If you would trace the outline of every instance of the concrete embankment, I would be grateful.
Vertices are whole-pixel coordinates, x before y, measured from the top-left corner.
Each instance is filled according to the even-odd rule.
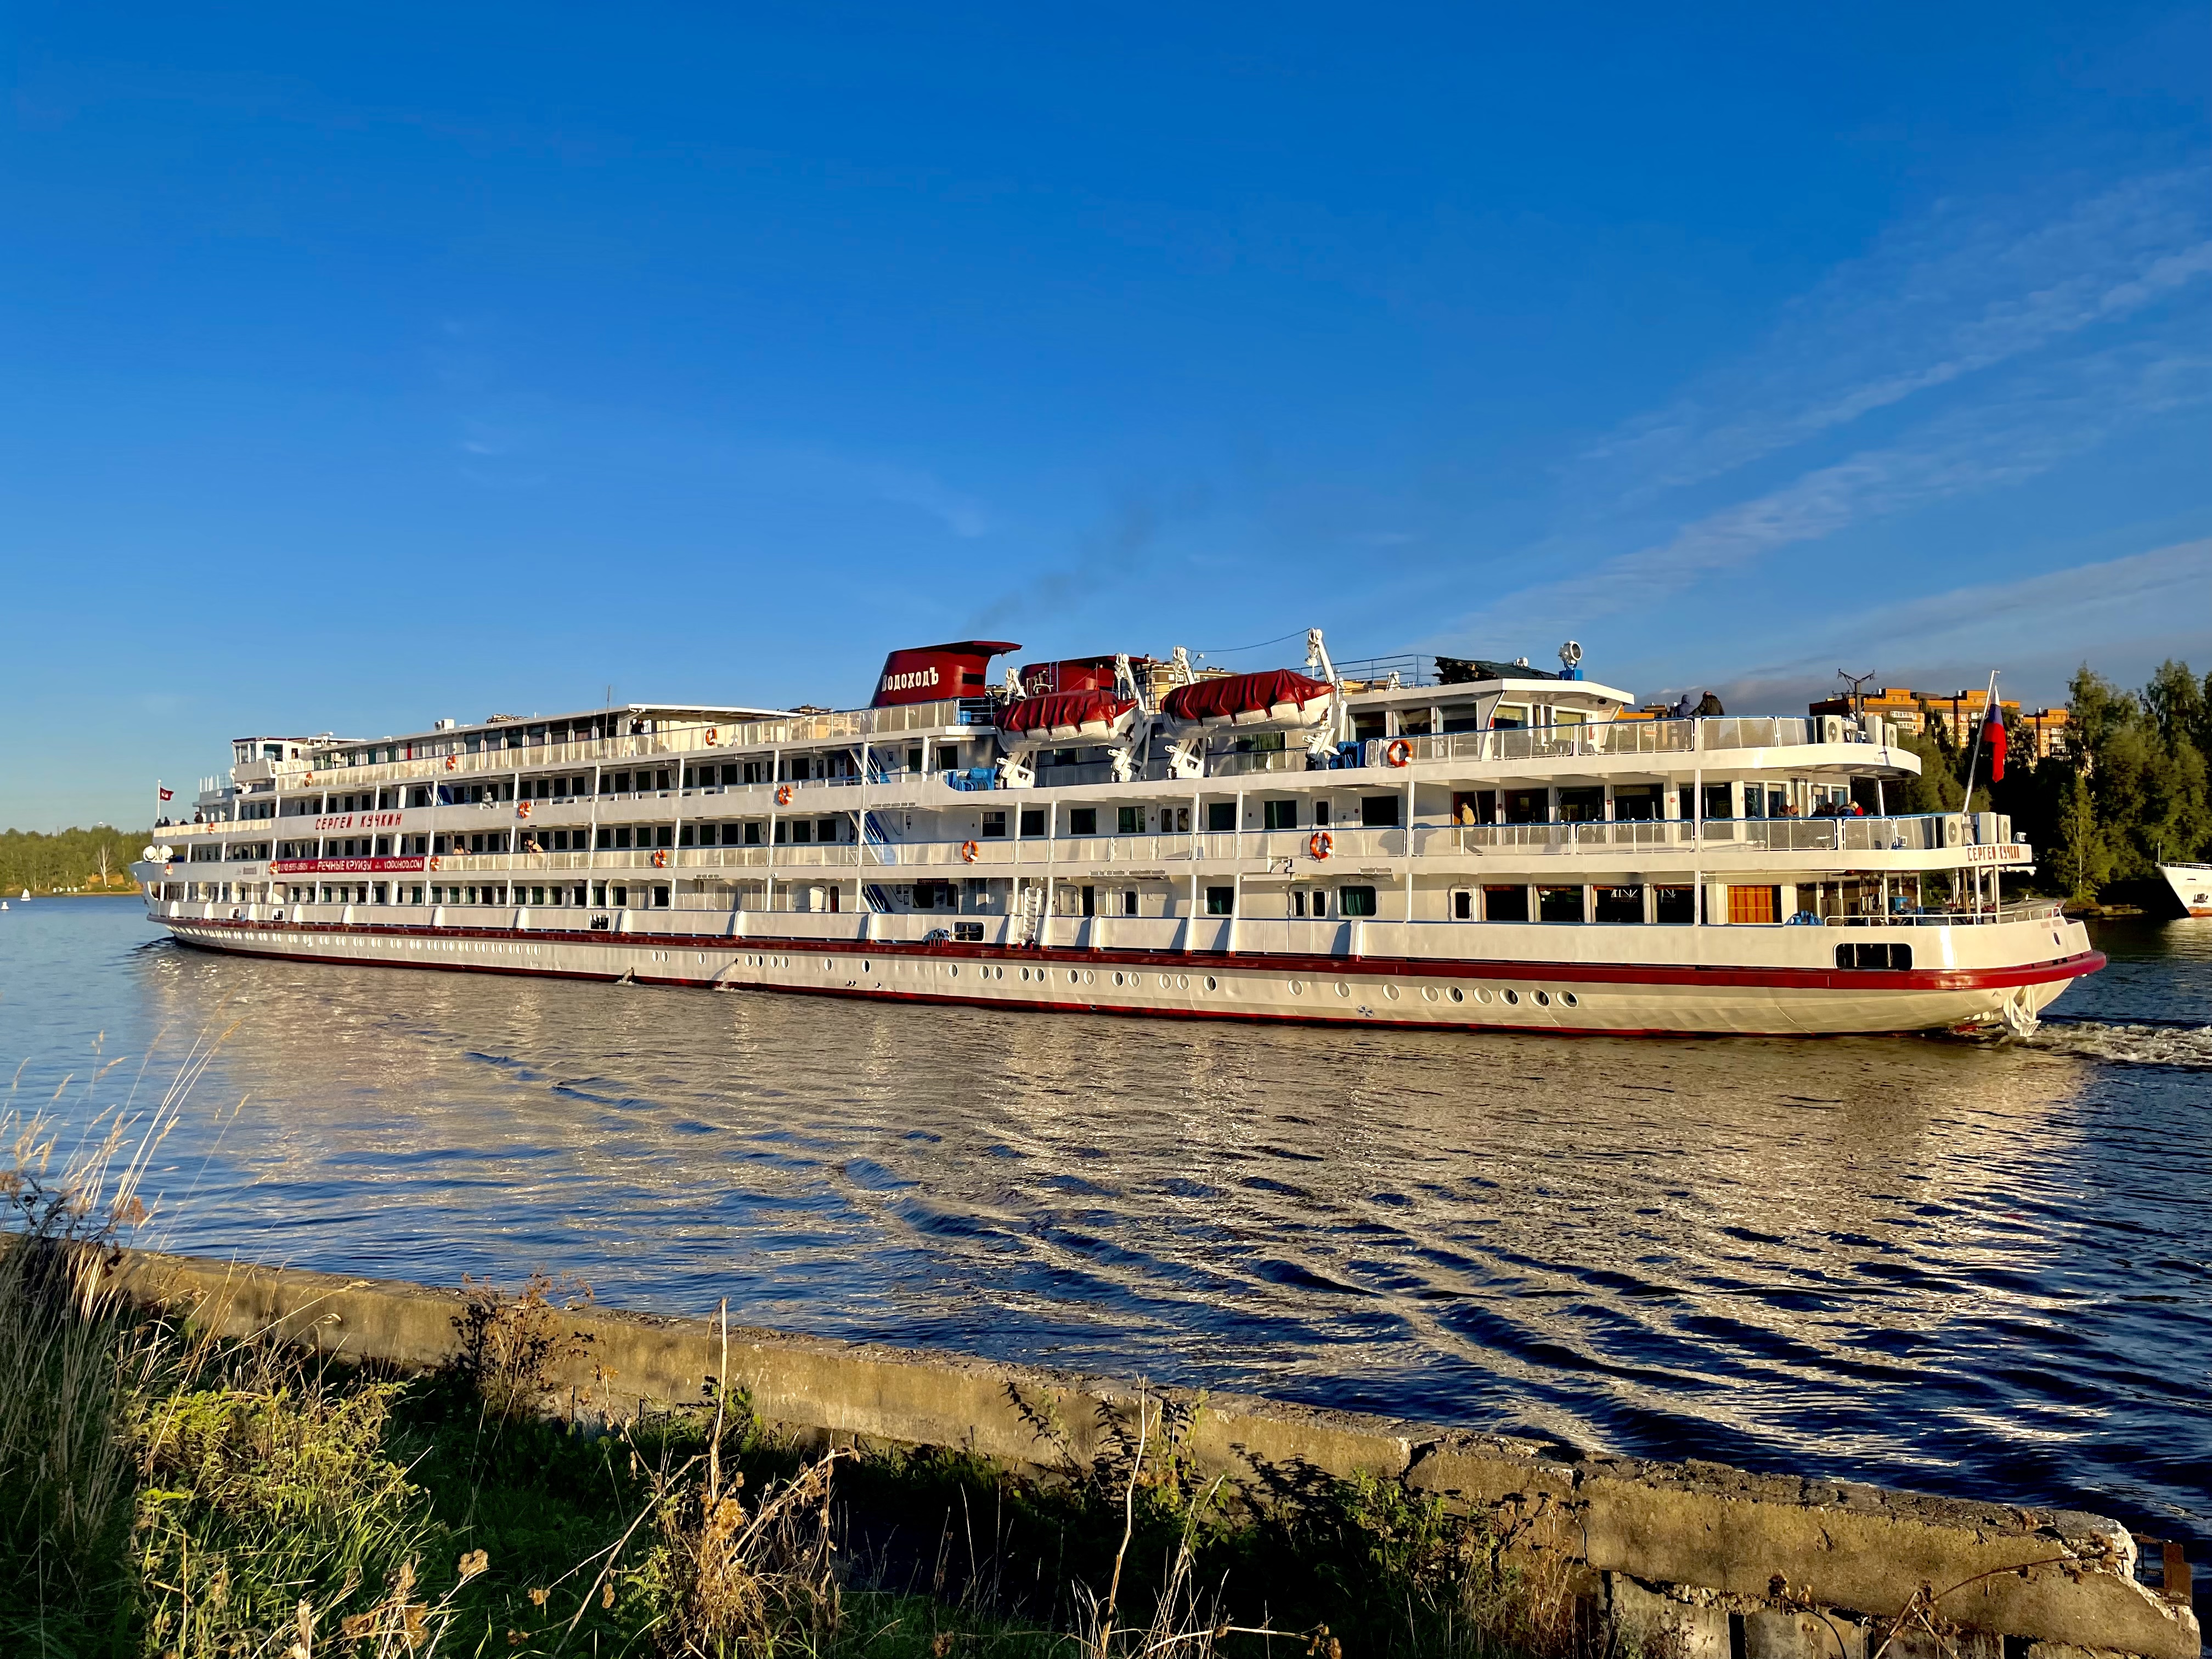
[[[1704,1464],[1552,1456],[1532,1443],[1252,1398],[1135,1387],[1058,1371],[732,1327],[726,1334],[728,1385],[743,1389],[765,1424],[805,1438],[861,1445],[959,1448],[1019,1472],[1048,1474],[1104,1453],[1115,1425],[1164,1409],[1186,1427],[1185,1455],[1264,1504],[1292,1501],[1316,1479],[1376,1476],[1486,1516],[1516,1547],[1564,1556],[1596,1617],[1684,1659],[1870,1659],[1903,1620],[1887,1659],[1958,1654],[1981,1659],[2200,1659],[2201,1631],[2188,1607],[2136,1580],[2136,1547],[2124,1527],[2094,1515],[1963,1501]],[[194,1304],[204,1325],[230,1337],[266,1333],[331,1352],[410,1369],[443,1366],[460,1353],[461,1291],[130,1252],[117,1270],[134,1296]],[[576,1413],[698,1405],[724,1368],[725,1338],[714,1322],[588,1308],[562,1316],[589,1344],[556,1377]]]

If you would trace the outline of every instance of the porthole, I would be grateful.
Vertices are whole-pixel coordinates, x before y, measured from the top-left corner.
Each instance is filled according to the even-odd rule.
[[[1122,972],[1117,970],[1112,975],[1112,984],[1118,988],[1125,984],[1125,976]]]
[[[864,974],[869,973],[872,969],[872,962],[867,959],[863,959],[860,964],[860,971]]]
[[[1578,998],[1575,993],[1562,993],[1560,1001],[1566,1006],[1571,1008],[1579,1006]]]
[[[1448,994],[1450,1000],[1455,1004],[1462,1003],[1465,1001],[1465,993],[1461,988],[1455,987],[1449,988]]]
[[[1435,987],[1424,987],[1422,990],[1422,996],[1425,1000],[1432,1003],[1437,1000],[1437,993]]]
[[[1334,988],[1336,994],[1341,998],[1348,998],[1352,993],[1347,983],[1339,981]]]
[[[1486,1005],[1492,1001],[1492,994],[1486,988],[1478,988],[1474,994],[1478,1004]]]
[[[1095,982],[1095,971],[1086,969],[1082,972],[1082,982],[1086,985]]]
[[[1501,992],[1502,999],[1508,1006],[1517,1005],[1520,1000],[1517,992],[1510,988]]]
[[[1540,989],[1534,993],[1534,1000],[1539,1006],[1549,1006],[1552,1000],[1548,993]]]
[[[1304,988],[1303,982],[1293,980],[1286,982],[1290,994],[1295,996],[1303,994]]]
[[[1159,988],[1164,990],[1173,988],[1173,976],[1164,974],[1159,975]]]
[[[1021,970],[1020,975],[1022,982],[1028,982],[1030,978],[1030,969],[1024,966]]]
[[[1394,1001],[1400,1000],[1401,991],[1397,986],[1386,982],[1383,988],[1383,995],[1387,1000]]]
[[[1176,986],[1177,989],[1187,990],[1189,986],[1189,981],[1188,975],[1178,975],[1176,979]]]
[[[1218,981],[1217,977],[1209,975],[1205,978],[1203,983],[1205,990],[1211,993],[1218,990]]]
[[[948,976],[957,978],[959,972],[958,964],[948,964],[946,969]]]

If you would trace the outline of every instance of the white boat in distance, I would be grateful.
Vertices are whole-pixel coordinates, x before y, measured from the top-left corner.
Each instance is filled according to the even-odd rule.
[[[2212,917],[2212,865],[2196,863],[2158,864],[2159,873],[2165,878],[2188,915],[2192,917]]]
[[[266,957],[1068,1011],[1547,1032],[1814,1034],[2025,1026],[2070,982],[2105,962],[2054,904],[2004,902],[2000,877],[2033,867],[2002,814],[1891,815],[1884,797],[1918,764],[1879,718],[1652,718],[1628,695],[1563,670],[1427,656],[1335,666],[1315,629],[1304,669],[1233,675],[1127,654],[1029,664],[994,687],[990,662],[1019,647],[976,640],[891,653],[870,707],[841,711],[636,704],[546,719],[501,716],[387,738],[241,737],[228,774],[203,781],[193,823],[165,826],[135,870],[153,919],[185,945]]]

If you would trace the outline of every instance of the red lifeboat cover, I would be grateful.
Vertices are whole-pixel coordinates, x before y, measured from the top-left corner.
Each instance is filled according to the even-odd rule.
[[[1115,684],[1115,657],[1104,656],[1022,665],[1018,679],[1025,697],[1035,697],[1052,694],[1113,689]]]
[[[990,658],[1021,648],[1013,642],[969,641],[894,651],[888,655],[871,706],[896,706],[985,695],[988,683],[987,670]]]
[[[1133,700],[1115,696],[1110,689],[1067,691],[1024,698],[1008,706],[999,717],[1000,729],[1016,732],[1048,732],[1063,728],[1078,729],[1094,721],[1109,726],[1136,706]]]
[[[1332,691],[1332,686],[1291,670],[1277,670],[1203,680],[1176,688],[1164,700],[1164,711],[1170,719],[1188,723],[1225,719],[1238,714],[1261,713],[1283,703],[1302,706]]]

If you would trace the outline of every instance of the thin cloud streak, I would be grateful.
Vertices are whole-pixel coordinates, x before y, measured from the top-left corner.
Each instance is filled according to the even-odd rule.
[[[2010,204],[1966,210],[1951,204],[1887,237],[1869,256],[1840,267],[1791,307],[1747,363],[1713,376],[1668,407],[1632,421],[1580,457],[1585,465],[1611,476],[1626,506],[1714,478],[1913,398],[2027,355],[2059,339],[2135,313],[2212,275],[2212,170],[2196,167],[2136,179],[2081,201],[2054,219],[2028,224]]]
[[[1457,641],[1584,623],[1591,618],[1648,609],[1693,587],[1706,578],[1879,520],[1966,494],[2018,483],[2098,447],[2115,430],[2212,398],[2212,357],[2147,345],[2118,349],[2017,379],[2000,397],[1931,422],[1893,446],[1868,450],[1812,471],[1776,489],[1707,514],[1658,544],[1600,562],[1576,577],[1524,589],[1462,619],[1439,638]]]

